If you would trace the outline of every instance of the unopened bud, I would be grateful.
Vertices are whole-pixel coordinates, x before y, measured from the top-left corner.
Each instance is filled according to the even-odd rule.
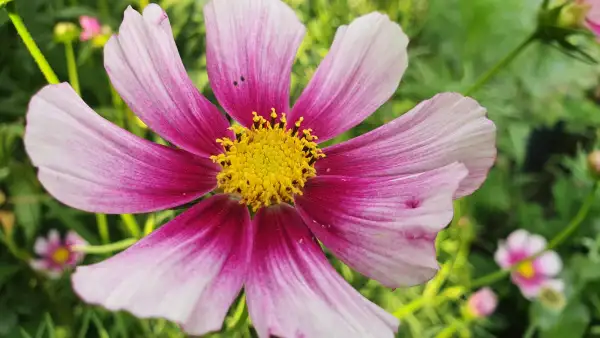
[[[479,290],[470,296],[467,301],[466,306],[464,310],[465,315],[471,318],[481,318],[490,316],[495,310],[497,306],[498,300],[496,294],[488,286]]]
[[[77,39],[79,35],[79,30],[75,24],[68,22],[62,22],[55,25],[54,31],[54,37],[55,41],[63,43],[71,42]]]
[[[11,211],[0,210],[0,224],[2,227],[5,233],[9,236],[11,235],[14,225],[15,221],[15,217],[14,213],[10,212]]]
[[[550,287],[542,287],[539,293],[538,298],[539,302],[545,307],[552,310],[559,311],[563,309],[566,304],[566,300],[563,293]]]
[[[587,158],[587,162],[588,168],[590,175],[596,179],[600,179],[600,151],[596,150],[589,154]]]

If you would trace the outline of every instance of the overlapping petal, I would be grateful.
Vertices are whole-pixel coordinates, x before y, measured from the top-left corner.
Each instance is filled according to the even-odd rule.
[[[328,140],[360,123],[393,95],[407,66],[407,49],[408,39],[398,24],[389,20],[388,16],[378,13],[372,13],[355,19],[350,25],[339,27],[329,52],[318,68],[312,79],[294,106],[289,118],[292,121],[304,116],[303,128],[312,128],[321,141]]]
[[[187,152],[162,146],[140,138],[116,126],[95,113],[85,104],[67,83],[46,86],[32,98],[27,115],[27,124],[24,140],[26,149],[34,165],[39,168],[38,177],[43,186],[58,200],[72,207],[92,212],[117,213],[147,212],[176,206],[193,200],[212,190],[216,185],[216,174],[218,169],[210,160],[198,157]]]
[[[246,290],[249,313],[259,336],[265,338],[272,336],[317,338],[336,337],[393,337],[398,325],[397,319],[367,300],[342,279],[329,264],[321,249],[294,209],[288,205],[282,204],[278,206],[259,210],[253,222],[257,224],[259,235],[256,239]]]
[[[391,122],[370,132],[343,143],[325,148],[326,157],[315,163],[320,175],[341,175],[363,177],[378,177],[406,175],[423,172],[444,166],[454,162],[463,162],[469,171],[468,175],[461,183],[455,197],[461,197],[470,194],[482,184],[495,159],[496,152],[495,143],[495,125],[485,117],[485,109],[473,100],[456,93],[443,93],[423,102],[408,112]]]
[[[463,164],[454,163],[444,167],[426,172],[393,179],[371,178],[364,179],[339,176],[319,176],[308,181],[305,187],[303,196],[297,196],[295,200],[296,206],[305,222],[318,239],[341,260],[359,272],[391,288],[414,285],[423,282],[433,277],[438,268],[434,243],[437,233],[449,223],[453,215],[452,198],[460,181],[468,174]]]
[[[291,68],[298,48],[305,32],[305,28],[296,16],[292,9],[280,0],[211,0],[204,8],[207,36],[207,69],[212,89],[220,103],[228,113],[244,126],[252,125],[252,113],[256,112],[268,119],[273,107],[278,113],[286,113],[289,109],[289,95]]]
[[[224,115],[220,113],[216,107],[200,94],[187,75],[177,50],[167,15],[157,4],[149,4],[141,15],[130,7],[125,11],[124,18],[118,33],[109,40],[104,49],[105,67],[115,88],[135,113],[152,129],[166,139],[183,149],[202,156],[210,156],[220,152],[221,148],[214,140],[230,134],[227,129],[229,125]]]
[[[120,254],[94,265],[78,267],[72,278],[74,288],[81,298],[90,303],[99,304],[110,310],[127,310],[139,317],[161,317],[180,323],[187,333],[199,335],[220,329],[229,307],[241,289],[251,255],[254,230],[246,207],[224,195],[217,195],[199,203]]]

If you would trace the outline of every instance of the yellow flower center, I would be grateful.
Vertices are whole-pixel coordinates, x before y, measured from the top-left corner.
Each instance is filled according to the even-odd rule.
[[[234,194],[240,197],[240,202],[249,206],[255,211],[262,207],[283,202],[292,202],[294,194],[300,195],[307,179],[316,175],[316,171],[314,167],[316,160],[325,156],[314,141],[318,138],[311,134],[312,129],[299,130],[303,117],[294,123],[293,128],[288,129],[285,114],[279,119],[277,114],[273,108],[268,121],[254,112],[253,123],[250,129],[237,125],[230,127],[236,135],[235,140],[227,138],[217,139],[218,143],[222,145],[224,153],[210,157],[214,162],[219,164],[222,168],[221,172],[217,175],[218,187],[227,193]]]
[[[519,264],[517,271],[521,276],[528,279],[533,277],[535,273],[535,270],[533,264],[530,260],[529,260]]]
[[[70,254],[69,250],[64,247],[58,247],[52,254],[52,259],[55,263],[60,264],[64,264],[68,259],[70,255]]]

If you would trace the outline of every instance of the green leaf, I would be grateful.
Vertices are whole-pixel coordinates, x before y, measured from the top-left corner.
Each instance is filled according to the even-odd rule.
[[[20,266],[16,265],[0,265],[0,287],[10,279],[20,268]],[[5,264],[7,263],[2,263]]]
[[[18,317],[16,313],[9,308],[4,305],[0,305],[0,336],[4,336],[8,334],[14,328],[18,321]]]
[[[28,241],[32,239],[35,235],[39,226],[41,217],[41,207],[39,199],[33,198],[39,195],[39,190],[34,183],[36,179],[31,168],[23,165],[15,165],[11,170],[11,174],[8,186],[9,195],[14,202],[14,211],[17,224],[21,226]]]
[[[585,332],[590,320],[590,315],[586,306],[578,300],[574,300],[564,308],[560,316],[555,321],[553,326],[547,329],[540,329],[540,338],[575,338],[584,337]]]

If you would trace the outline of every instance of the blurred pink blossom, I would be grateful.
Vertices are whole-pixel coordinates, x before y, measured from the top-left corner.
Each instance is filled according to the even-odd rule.
[[[555,278],[562,269],[562,262],[558,254],[554,251],[549,250],[532,260],[522,263],[512,274],[512,281],[518,286],[525,297],[530,299],[537,297],[540,291],[544,286],[562,292],[564,285],[563,281]],[[546,241],[542,236],[530,233],[524,230],[520,229],[510,234],[505,242],[501,242],[495,254],[495,259],[499,266],[505,269],[509,269],[514,265],[525,259],[534,255],[543,250],[546,246]]]
[[[63,273],[65,269],[72,267],[83,260],[85,254],[81,252],[77,252],[73,250],[74,246],[87,244],[87,242],[76,233],[72,231],[68,232],[65,239],[61,240],[58,231],[53,229],[49,231],[47,238],[42,237],[38,237],[34,245],[34,250],[36,254],[40,256],[40,259],[33,259],[30,263],[33,269],[44,272],[52,278],[57,278]]]
[[[478,318],[490,316],[495,310],[498,302],[496,294],[488,286],[479,290],[470,296],[467,302],[467,308],[469,313],[473,316]]]
[[[585,18],[585,24],[596,36],[600,37],[600,0],[576,0],[576,4],[583,5],[586,7]]]
[[[89,40],[102,33],[102,28],[100,23],[98,19],[93,17],[87,16],[82,16],[78,19],[82,28],[82,31],[80,35],[80,40],[85,41]]]

